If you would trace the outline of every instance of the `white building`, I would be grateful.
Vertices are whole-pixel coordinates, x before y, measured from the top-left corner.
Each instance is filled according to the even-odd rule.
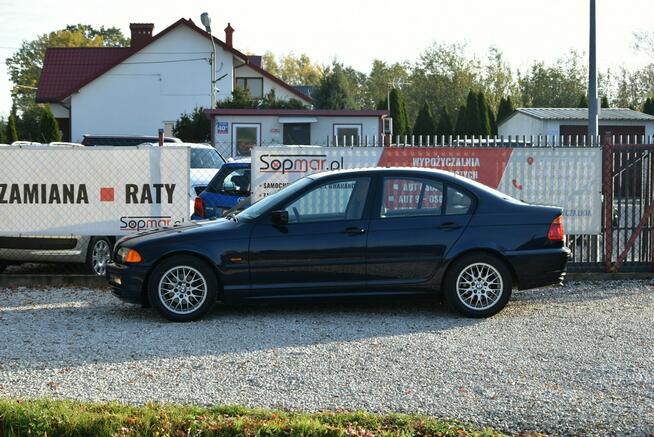
[[[211,75],[210,62],[212,50],[210,35],[190,20],[181,19],[159,33],[153,36],[153,24],[131,23],[131,47],[119,48],[47,48],[37,94],[37,102],[49,103],[66,140],[81,141],[84,134],[105,135],[156,135],[159,128],[164,128],[167,135],[171,135],[174,123],[182,113],[189,113],[197,107],[210,108]],[[311,98],[268,72],[261,67],[261,56],[247,56],[233,47],[233,28],[227,25],[224,42],[214,37],[217,52],[216,75],[219,101],[228,99],[236,86],[247,88],[252,97],[262,97],[272,89],[280,100],[296,99],[310,107]],[[268,132],[260,131],[261,138],[266,138]],[[379,116],[372,116],[374,123],[379,123]],[[229,122],[239,122],[233,116]]]
[[[588,134],[588,109],[584,108],[518,108],[508,117],[498,124],[498,134],[505,137],[512,136],[583,136]],[[640,137],[654,135],[654,116],[629,109],[615,108],[602,108],[599,115],[599,135],[630,136],[636,136]]]

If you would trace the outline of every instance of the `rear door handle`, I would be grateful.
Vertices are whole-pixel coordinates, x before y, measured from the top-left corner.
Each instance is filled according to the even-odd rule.
[[[454,222],[446,222],[436,227],[439,229],[448,230],[453,230],[458,229],[462,227],[463,226],[459,224]]]
[[[365,234],[366,230],[362,228],[358,227],[347,227],[343,232],[350,235],[356,235]]]

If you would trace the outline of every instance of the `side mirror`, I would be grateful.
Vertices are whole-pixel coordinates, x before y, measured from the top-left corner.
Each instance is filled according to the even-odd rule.
[[[274,225],[281,226],[288,224],[289,219],[288,215],[288,211],[284,210],[276,210],[278,211],[273,211],[271,215],[271,220]]]

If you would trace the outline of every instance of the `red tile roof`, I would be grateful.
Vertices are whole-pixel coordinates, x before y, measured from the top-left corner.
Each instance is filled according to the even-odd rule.
[[[38,87],[36,101],[44,103],[49,102],[60,102],[109,70],[180,25],[185,25],[209,39],[209,34],[194,24],[192,20],[182,18],[154,36],[148,43],[137,49],[129,48],[47,48],[44,63]],[[309,103],[312,99],[268,72],[255,65],[249,63],[248,56],[228,45],[213,36],[214,41],[217,45],[241,59],[261,74],[271,79],[303,100]]]
[[[96,78],[108,69],[116,65],[134,50],[130,48],[47,48],[36,98],[37,102],[59,102],[78,90],[81,86]]]

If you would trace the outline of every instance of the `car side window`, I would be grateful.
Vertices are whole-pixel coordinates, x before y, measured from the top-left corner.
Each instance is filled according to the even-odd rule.
[[[345,220],[357,220],[362,218],[371,178],[366,177],[328,182],[320,185],[300,197],[284,208],[288,213],[289,223],[302,223]]]
[[[433,216],[442,214],[443,198],[443,185],[441,182],[423,179],[412,178],[384,177],[383,182],[382,199],[381,204],[380,217],[384,218],[399,217],[422,216]]]
[[[472,199],[469,195],[458,189],[449,185],[447,188],[447,193],[445,213],[447,215],[464,215],[469,213],[472,206]]]

